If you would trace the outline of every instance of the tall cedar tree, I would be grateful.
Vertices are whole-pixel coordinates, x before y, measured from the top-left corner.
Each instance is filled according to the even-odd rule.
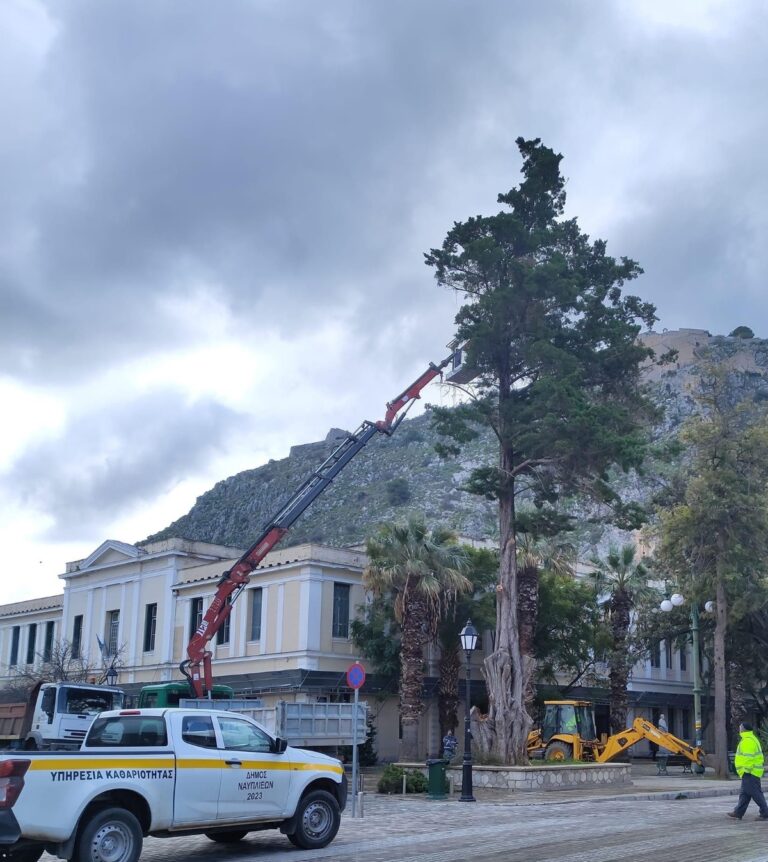
[[[690,456],[688,479],[683,502],[661,513],[661,559],[694,602],[715,598],[714,655],[715,725],[715,768],[719,777],[727,778],[727,683],[726,648],[729,626],[740,625],[749,614],[759,610],[764,601],[763,579],[768,551],[768,414],[764,404],[750,402],[732,403],[740,389],[723,369],[711,368],[702,378],[702,390],[697,399],[703,410],[702,415],[688,423],[680,434]]]
[[[488,726],[495,754],[503,763],[526,764],[526,740],[531,722],[523,700],[533,661],[520,650],[519,613],[535,618],[536,591],[529,591],[525,606],[518,610],[517,535],[522,527],[544,534],[564,527],[552,506],[560,495],[588,488],[603,502],[613,505],[618,514],[631,515],[609,487],[608,470],[614,463],[625,471],[642,463],[646,435],[640,424],[655,412],[639,386],[640,367],[653,353],[637,342],[638,332],[655,321],[655,308],[633,296],[622,297],[621,285],[642,273],[635,261],[609,257],[603,240],[591,242],[574,220],[562,220],[566,195],[560,169],[561,157],[535,139],[516,141],[523,158],[523,182],[497,199],[510,209],[489,217],[478,216],[453,225],[441,247],[424,255],[439,284],[463,293],[468,298],[456,317],[458,339],[469,341],[468,363],[478,371],[471,401],[454,411],[434,410],[436,428],[459,445],[474,437],[478,424],[491,426],[499,442],[499,464],[474,470],[468,485],[469,490],[498,501],[500,545],[495,651],[486,658],[484,667],[489,697]],[[523,524],[516,514],[515,500],[522,491],[534,497],[538,517]]]

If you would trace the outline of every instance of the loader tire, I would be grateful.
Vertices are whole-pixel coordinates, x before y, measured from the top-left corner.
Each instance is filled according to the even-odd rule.
[[[547,761],[554,762],[568,760],[572,758],[572,746],[560,741],[554,741],[547,746],[544,759]]]

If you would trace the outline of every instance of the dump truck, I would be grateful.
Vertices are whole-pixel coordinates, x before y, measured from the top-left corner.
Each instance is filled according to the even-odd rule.
[[[690,760],[696,772],[704,773],[704,751],[655,726],[644,718],[636,718],[631,727],[602,739],[597,738],[594,719],[594,707],[591,702],[578,700],[545,700],[545,714],[541,727],[530,731],[527,742],[528,757],[553,761],[576,760],[603,763],[612,760],[643,739],[650,741],[674,754],[682,756]]]
[[[33,750],[79,748],[95,716],[103,711],[121,708],[124,702],[124,693],[120,688],[81,683],[58,682],[54,683],[38,683],[31,691],[27,701],[0,704],[0,747]]]

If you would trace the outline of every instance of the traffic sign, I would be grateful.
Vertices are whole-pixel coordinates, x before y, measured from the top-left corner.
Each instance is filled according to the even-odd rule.
[[[365,670],[363,666],[360,662],[354,662],[348,669],[346,675],[347,685],[354,690],[361,688],[365,681]]]

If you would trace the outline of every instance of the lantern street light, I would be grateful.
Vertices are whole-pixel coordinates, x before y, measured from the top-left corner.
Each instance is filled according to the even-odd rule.
[[[110,686],[113,686],[117,683],[118,673],[113,664],[111,664],[107,671],[105,675],[107,684]]]
[[[472,782],[472,763],[471,740],[472,742],[470,711],[471,654],[477,645],[478,633],[469,619],[460,634],[460,642],[466,658],[465,718],[464,749],[462,776],[462,793],[459,801],[468,802],[474,802]]]
[[[702,728],[701,697],[702,691],[700,661],[699,636],[699,610],[697,602],[692,602],[690,612],[692,643],[692,663],[694,712],[695,745],[700,748],[702,744]],[[671,612],[673,608],[682,606],[685,602],[685,598],[679,593],[675,593],[669,598],[663,600],[660,604],[660,609],[665,612]],[[714,608],[714,602],[708,600],[704,606],[705,612],[712,612]]]

